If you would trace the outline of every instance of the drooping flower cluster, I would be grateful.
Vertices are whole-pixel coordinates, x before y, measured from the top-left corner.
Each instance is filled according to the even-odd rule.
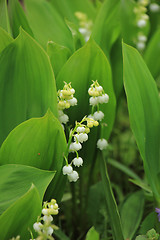
[[[89,89],[88,88],[88,92],[90,96],[89,102],[92,107],[92,114],[87,117],[89,117],[97,121],[102,121],[103,117],[104,119],[104,113],[98,109],[101,107],[99,105],[101,104],[108,103],[109,99],[109,98],[108,94],[105,93],[103,87],[99,85],[98,81],[96,80],[97,81],[93,81],[93,83]],[[108,144],[107,140],[103,138],[102,138],[98,140],[97,144],[97,148],[100,148],[98,149],[103,150],[107,148]],[[97,108],[97,111],[94,112],[94,109]]]
[[[77,100],[74,96],[75,90],[71,87],[71,83],[67,84],[66,82],[63,88],[63,89],[58,91],[58,107],[59,119],[61,123],[62,124],[66,124],[69,120],[69,119],[68,115],[64,113],[64,110],[70,108],[70,106],[74,106],[77,105]]]
[[[68,164],[68,160],[66,156],[65,155],[66,164],[63,168],[63,174],[68,176],[69,181],[71,182],[75,182],[78,180],[79,176],[77,171],[73,170],[72,164],[73,165],[76,167],[79,167],[83,165],[83,159],[80,157],[79,156],[78,152],[81,148],[82,150],[82,143],[87,141],[88,139],[88,133],[90,132],[90,128],[91,128],[94,126],[98,126],[99,124],[97,121],[88,117],[84,117],[80,123],[76,121],[76,125],[74,129],[70,131],[70,135],[68,143],[68,150],[67,154],[71,152],[76,153],[76,157],[72,160],[70,164]],[[83,123],[86,122],[86,124]],[[72,141],[73,140],[75,141]]]
[[[36,240],[40,240],[55,239],[52,236],[54,230],[58,228],[53,224],[52,223],[53,219],[52,215],[57,215],[58,213],[58,204],[57,204],[55,199],[52,199],[51,202],[44,202],[43,208],[42,211],[42,217],[38,219],[36,223],[34,223],[33,227],[34,229],[38,234],[39,235],[37,239],[36,237]]]
[[[149,19],[149,17],[147,13],[147,7],[149,3],[149,0],[138,0],[137,5],[134,9],[134,13],[136,14],[136,24],[139,30],[137,35],[136,38],[136,46],[138,50],[143,51],[145,49],[147,38],[145,31],[146,30],[144,30],[147,25],[147,23]]]
[[[89,40],[91,34],[93,23],[91,20],[89,20],[86,14],[82,12],[76,12],[75,14],[79,21],[79,24],[80,28],[78,29],[81,34],[83,35],[86,42]]]

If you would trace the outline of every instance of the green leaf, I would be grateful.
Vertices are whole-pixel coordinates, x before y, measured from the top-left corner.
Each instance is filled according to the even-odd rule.
[[[100,163],[100,169],[103,186],[106,202],[107,209],[109,216],[111,226],[112,230],[113,238],[115,240],[124,240],[122,229],[122,227],[119,213],[118,209],[114,196],[111,186],[109,177],[103,153],[101,153],[100,156],[101,156]]]
[[[127,97],[131,126],[131,127],[135,136],[139,150],[144,161],[144,165],[148,179],[149,184],[150,183],[152,190],[156,197],[160,197],[160,192],[158,191],[156,186],[158,174],[160,171],[159,159],[160,143],[160,103],[157,88],[155,82],[150,73],[144,61],[138,52],[133,48],[123,43],[124,79],[125,90],[127,95]]]
[[[32,183],[36,186],[40,196],[41,201],[42,201],[44,193],[48,185],[51,181],[53,178],[55,174],[55,172],[51,172],[42,170],[27,166],[19,165],[14,165],[11,164],[7,165],[0,166],[0,214],[6,210],[6,209],[23,195],[27,192]]]
[[[5,0],[0,0],[0,26],[4,29],[9,33],[10,33],[10,27],[8,14],[7,7],[7,1]]]
[[[91,35],[93,38],[100,46],[107,56],[109,56],[109,53],[111,48],[113,44],[116,40],[119,35],[120,31],[119,10],[119,2],[118,0],[114,0],[110,1],[111,0],[105,0],[100,9],[96,18],[92,33],[92,35]]]
[[[125,240],[126,239],[132,239],[138,228],[142,218],[144,209],[144,195],[142,191],[138,191],[138,192],[132,194],[126,199],[122,205],[120,212],[122,224],[122,227]]]
[[[160,54],[160,29],[155,32],[155,33],[152,37],[147,45],[147,46],[146,50],[144,54],[144,59],[154,78],[157,78],[160,73],[160,62],[158,61]]]
[[[33,33],[29,25],[23,10],[21,6],[21,5],[18,0],[9,0],[8,5],[8,9],[9,13],[10,23],[13,35],[14,38],[18,36],[19,32],[20,25],[28,34],[30,34],[33,38]]]
[[[35,223],[37,218],[41,213],[41,202],[39,197],[39,193],[34,185],[32,185],[32,186],[28,192],[26,193],[8,208],[0,217],[0,232],[1,240],[7,240],[14,236],[15,237],[20,234],[22,240],[28,240],[30,236],[30,234],[28,230],[28,228],[32,228],[34,221]]]
[[[8,45],[14,40],[10,37],[10,36],[4,29],[0,27],[0,52]]]
[[[65,18],[70,21],[76,23],[74,24],[78,24],[78,21],[76,17],[75,16],[75,12],[80,12],[85,13],[88,17],[90,19],[94,20],[96,15],[96,10],[91,2],[92,1],[86,0],[80,0],[82,1],[76,0],[58,0],[60,1],[54,0],[50,0],[54,8],[60,13],[63,18]]]
[[[88,197],[87,213],[89,217],[89,219],[91,223],[94,227],[97,232],[102,236],[102,234],[104,238],[108,236],[106,236],[107,228],[107,223],[109,219],[108,214],[106,208],[105,194],[104,193],[103,186],[102,182],[98,182],[90,187]]]
[[[147,192],[152,194],[152,191],[146,182],[145,182],[140,179],[129,179],[129,181],[136,185]]]
[[[68,28],[64,21],[59,14],[52,6],[50,2],[45,0],[35,0],[29,1],[31,0],[25,0],[24,3],[26,10],[26,15],[27,19],[35,37],[44,48],[46,49],[48,41],[52,41],[60,45],[68,47],[71,50],[73,50],[73,41],[71,33]]]
[[[8,136],[2,145],[0,151],[0,164],[20,164],[27,165],[47,170],[56,170],[56,175],[51,185],[51,193],[54,192],[54,196],[59,197],[62,193],[64,189],[64,183],[60,181],[64,179],[62,174],[63,158],[63,154],[66,148],[66,141],[63,129],[59,122],[49,110],[44,117],[40,118],[34,118],[27,121],[17,126]]]
[[[56,239],[63,240],[69,240],[71,239],[67,237],[61,230],[62,229],[57,229],[59,230],[55,230],[53,234],[55,237],[56,235]]]
[[[154,216],[157,214],[154,212],[152,212],[148,214],[143,221],[140,227],[139,233],[142,234],[146,234],[146,232],[150,230],[150,229],[155,227],[156,225],[156,220],[157,216]]]
[[[67,47],[61,46],[51,41],[49,41],[47,47],[47,52],[50,58],[50,59],[55,76],[55,79],[57,75],[63,66],[70,56],[71,54],[71,52]]]
[[[87,233],[85,240],[99,240],[100,238],[99,234],[98,233],[94,228],[93,226],[92,229],[91,227]]]
[[[1,52],[0,57],[0,65],[4,67],[0,70],[0,116],[1,114],[0,123],[0,144],[2,143],[10,131],[19,124],[24,121],[32,117],[39,117],[44,115],[49,107],[50,107],[56,117],[58,113],[57,108],[57,95],[53,72],[50,62],[47,55],[41,47],[25,32],[22,29],[21,32],[17,39],[10,44]]]
[[[66,19],[66,23],[72,34],[74,45],[74,49],[75,51],[83,46],[85,43],[84,37],[82,35],[79,31],[78,26],[72,22],[70,22],[67,20]]]

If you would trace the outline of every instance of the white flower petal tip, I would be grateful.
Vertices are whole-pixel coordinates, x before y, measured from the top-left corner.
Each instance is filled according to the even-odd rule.
[[[75,171],[72,172],[72,173],[68,175],[68,178],[70,182],[76,182],[79,178],[79,176],[77,172]]]
[[[69,166],[65,165],[62,170],[63,171],[63,175],[67,175],[72,173],[73,169],[71,165],[67,165]]]
[[[80,157],[77,158],[77,157],[73,159],[73,162],[74,166],[79,167],[83,165],[83,159]]]
[[[97,142],[97,148],[100,148],[98,149],[103,150],[107,148],[108,144],[107,140],[105,139],[99,139]]]
[[[69,119],[68,115],[64,114],[60,116],[59,117],[60,122],[66,124],[69,120]]]
[[[43,225],[39,222],[37,222],[33,224],[33,227],[36,232],[40,232]]]

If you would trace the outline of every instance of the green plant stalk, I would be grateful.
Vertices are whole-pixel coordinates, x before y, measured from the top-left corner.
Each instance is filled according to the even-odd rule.
[[[120,217],[118,209],[113,193],[110,182],[104,156],[102,152],[100,154],[100,171],[102,179],[102,181],[104,189],[105,197],[106,201],[107,209],[109,215],[111,227],[112,228],[113,238],[115,240],[124,240],[121,223]]]

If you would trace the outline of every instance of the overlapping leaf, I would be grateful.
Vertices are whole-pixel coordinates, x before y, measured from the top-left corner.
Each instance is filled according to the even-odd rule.
[[[65,18],[70,21],[78,24],[78,21],[76,17],[75,16],[75,12],[81,12],[86,14],[89,18],[90,19],[94,20],[96,15],[96,11],[92,3],[88,0],[80,0],[82,1],[76,0],[58,0],[60,1],[55,0],[51,0],[51,2],[55,9],[60,13],[63,18]]]
[[[160,171],[160,108],[160,103],[157,88],[155,82],[150,73],[142,58],[138,52],[133,48],[127,45],[123,44],[124,71],[124,80],[125,88],[127,96],[130,119],[132,129],[134,134],[142,157],[144,161],[144,165],[148,178],[148,182],[150,183],[152,190],[156,197],[160,196],[160,193],[158,189],[158,185],[156,186],[158,182],[158,175]]]
[[[140,191],[132,194],[125,200],[121,208],[120,214],[121,212],[121,217],[123,232],[125,239],[133,239],[133,237],[136,232],[137,228],[138,228],[141,221],[143,215],[144,205],[144,195],[142,191]]]
[[[46,54],[36,42],[26,33],[22,30],[20,34],[17,39],[10,44],[1,52],[0,57],[0,65],[4,67],[1,68],[0,75],[0,143],[1,144],[12,129],[22,122],[32,117],[39,117],[44,115],[49,107],[57,117],[57,97],[56,88],[54,80],[54,77],[51,65]]]
[[[120,5],[118,0],[114,0],[110,1],[111,0],[105,0],[100,9],[96,18],[95,23],[93,29],[92,36],[94,39],[100,46],[108,57],[111,48],[113,44],[116,40],[119,35],[120,31],[119,11],[119,9]]]
[[[7,138],[2,145],[0,151],[0,164],[10,164],[12,163],[16,164],[20,164],[32,166],[42,169],[51,170],[56,170],[56,175],[51,185],[52,185],[51,193],[54,192],[54,196],[59,197],[62,193],[64,188],[63,185],[63,176],[61,171],[63,164],[63,154],[66,148],[66,142],[64,133],[60,123],[49,110],[44,117],[40,118],[34,118],[27,121],[19,125],[9,134]],[[61,188],[58,186],[62,184]]]
[[[68,59],[70,57],[71,53],[71,52],[67,47],[61,46],[51,41],[49,42],[48,43],[47,48],[47,52],[50,58],[51,63],[52,65],[55,76],[56,77],[62,67]]]
[[[144,56],[145,61],[152,74],[154,78],[158,77],[160,73],[160,42],[160,29],[158,30],[157,30],[150,40],[147,46]]]
[[[17,37],[19,33],[19,31],[20,25],[30,36],[34,36],[33,35],[32,31],[29,25],[23,10],[18,0],[10,0],[8,4],[8,9],[9,13],[10,23],[13,35],[13,37]]]
[[[5,240],[20,235],[22,240],[28,240],[30,236],[30,234],[28,230],[28,228],[32,229],[33,223],[36,222],[37,218],[41,213],[41,202],[38,191],[34,185],[32,185],[32,186],[27,193],[26,193],[8,208],[0,217],[0,232],[1,240]]]
[[[48,40],[49,41],[53,41],[58,44],[64,46],[68,47],[71,50],[73,50],[73,41],[71,33],[64,21],[59,14],[52,6],[50,2],[45,0],[35,0],[29,1],[31,0],[26,0],[24,1],[26,12],[26,16],[28,20],[30,26],[36,39],[37,40],[38,40],[41,45],[46,49]]]
[[[0,26],[5,29],[9,34],[10,32],[10,27],[8,14],[7,7],[7,1],[5,0],[0,0]]]
[[[0,27],[0,52],[8,45],[14,40],[10,37],[10,36],[4,29]]]
[[[28,191],[32,183],[36,186],[40,196],[41,201],[42,201],[44,193],[48,185],[51,181],[53,178],[55,174],[55,172],[46,171],[31,167],[28,166],[7,164],[0,167],[0,214],[1,214],[12,204]]]

